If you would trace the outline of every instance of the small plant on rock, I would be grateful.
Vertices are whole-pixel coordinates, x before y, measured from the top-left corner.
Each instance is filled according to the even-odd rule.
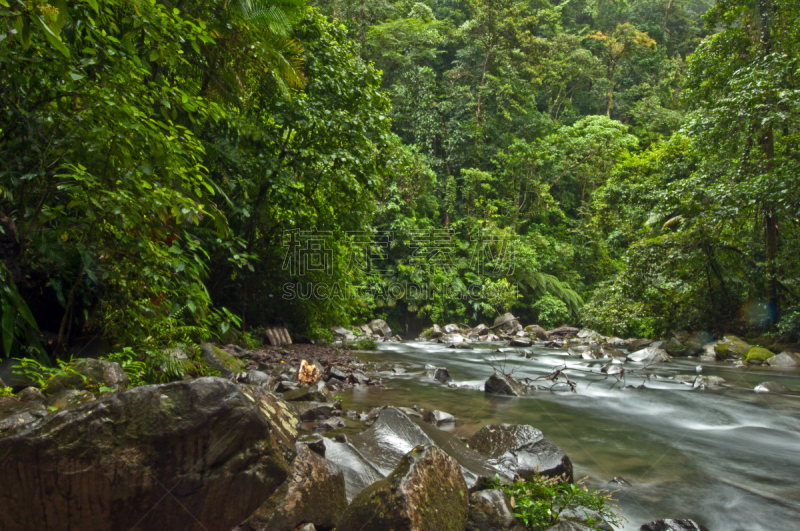
[[[549,478],[536,475],[526,481],[516,481],[510,484],[502,484],[496,476],[494,486],[503,490],[510,498],[514,514],[529,529],[535,531],[543,531],[557,524],[563,512],[569,510],[586,515],[586,521],[582,524],[592,529],[599,529],[601,524],[619,525],[623,519],[609,492],[595,489],[590,490],[583,485],[585,478],[575,483],[566,482],[565,477]]]

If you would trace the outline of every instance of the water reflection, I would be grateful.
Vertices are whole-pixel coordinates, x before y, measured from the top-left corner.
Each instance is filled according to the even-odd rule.
[[[388,391],[363,387],[345,395],[343,407],[360,411],[385,405],[410,406],[446,411],[456,416],[458,422],[451,428],[457,435],[467,437],[488,423],[512,422],[530,424],[542,430],[547,438],[564,449],[574,461],[576,477],[589,476],[589,485],[601,487],[617,475],[633,484],[617,494],[629,523],[624,529],[638,529],[642,523],[659,518],[694,518],[715,531],[768,531],[800,529],[800,400],[800,396],[755,394],[751,389],[765,380],[778,381],[789,389],[800,390],[798,374],[759,367],[743,370],[720,364],[703,364],[702,375],[725,378],[724,387],[698,390],[670,378],[676,375],[696,375],[697,360],[680,359],[651,368],[649,378],[643,378],[641,364],[624,363],[628,375],[623,382],[586,371],[610,364],[610,360],[589,361],[567,356],[566,351],[540,348],[527,349],[529,359],[514,353],[496,353],[496,344],[470,350],[456,350],[425,342],[381,343],[379,353],[358,355],[369,362],[401,363],[409,372],[397,375],[388,372],[382,375]],[[565,364],[570,367],[569,378],[577,383],[577,394],[539,391],[533,398],[517,399],[485,397],[480,389],[492,370],[487,360],[502,364],[517,377],[538,378]],[[457,386],[451,389],[426,377],[425,364],[447,367]],[[624,387],[644,385],[642,389]]]

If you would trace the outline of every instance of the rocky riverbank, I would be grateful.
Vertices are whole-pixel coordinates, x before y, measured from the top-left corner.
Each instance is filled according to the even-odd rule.
[[[173,383],[129,388],[128,376],[117,363],[91,359],[79,360],[41,388],[16,389],[17,397],[0,397],[0,507],[0,528],[12,530],[43,529],[212,529],[244,531],[334,529],[417,529],[456,530],[523,529],[514,501],[489,478],[502,482],[539,476],[573,482],[573,465],[566,453],[530,425],[492,424],[463,439],[439,428],[457,420],[444,411],[389,406],[369,411],[343,411],[338,395],[351,387],[382,387],[381,374],[401,374],[407,369],[391,364],[360,362],[342,346],[293,345],[255,349],[202,344],[201,353],[225,378],[191,378]],[[469,328],[455,324],[426,330],[427,340],[452,344],[454,349],[467,349],[472,342],[490,342],[493,335],[527,354],[521,342],[568,349],[569,355],[588,360],[620,359],[644,365],[670,362],[672,356],[696,356],[721,362],[788,367],[799,358],[791,351],[776,354],[728,335],[719,339],[677,334],[665,341],[611,338],[587,330],[565,327],[548,331],[535,326],[521,327],[514,316],[503,316],[498,323]],[[524,395],[533,388],[498,370],[484,385],[485,393],[499,395]],[[589,523],[586,508],[568,507],[553,530],[611,529],[601,522]],[[357,334],[339,330],[341,341],[400,340],[383,322],[372,321]],[[642,525],[643,530],[701,530],[703,526],[687,520],[664,520]],[[425,375],[446,385],[451,379],[446,368],[430,366]],[[784,392],[769,381],[756,391]],[[348,426],[348,435],[336,430]]]

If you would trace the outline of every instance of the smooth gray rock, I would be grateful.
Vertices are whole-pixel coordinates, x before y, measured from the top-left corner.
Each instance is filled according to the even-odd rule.
[[[756,386],[754,390],[758,393],[767,393],[782,394],[789,393],[790,390],[777,382],[771,381],[767,381],[769,382],[764,382]]]
[[[800,354],[789,352],[783,352],[775,356],[767,359],[766,362],[769,366],[774,367],[790,369],[795,369],[800,368]]]
[[[526,479],[536,474],[552,477],[566,476],[567,481],[573,482],[573,467],[570,459],[562,450],[545,439],[541,431],[528,425],[506,424],[487,425],[470,438],[468,446],[487,458],[490,464],[505,471],[510,476],[517,474]]]
[[[648,364],[670,362],[672,361],[666,351],[662,349],[651,347],[647,347],[631,353],[626,357],[629,361]]]

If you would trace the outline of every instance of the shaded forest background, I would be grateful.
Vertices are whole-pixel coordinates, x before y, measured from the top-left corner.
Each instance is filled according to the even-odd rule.
[[[150,352],[199,339],[245,340],[260,327],[283,323],[297,336],[326,337],[330,326],[383,316],[401,335],[434,322],[480,322],[507,311],[548,327],[570,322],[620,336],[658,336],[675,329],[706,330],[796,342],[800,333],[800,182],[798,63],[800,8],[797,1],[607,0],[527,1],[454,0],[398,1],[203,0],[170,2],[153,0],[0,0],[4,32],[0,37],[0,261],[3,353],[8,356],[66,357],[73,343],[101,335],[111,344]],[[310,243],[322,245],[324,266],[298,270],[292,257]],[[357,287],[358,297],[308,295],[307,285]],[[412,285],[425,288],[426,295],[391,288]]]

